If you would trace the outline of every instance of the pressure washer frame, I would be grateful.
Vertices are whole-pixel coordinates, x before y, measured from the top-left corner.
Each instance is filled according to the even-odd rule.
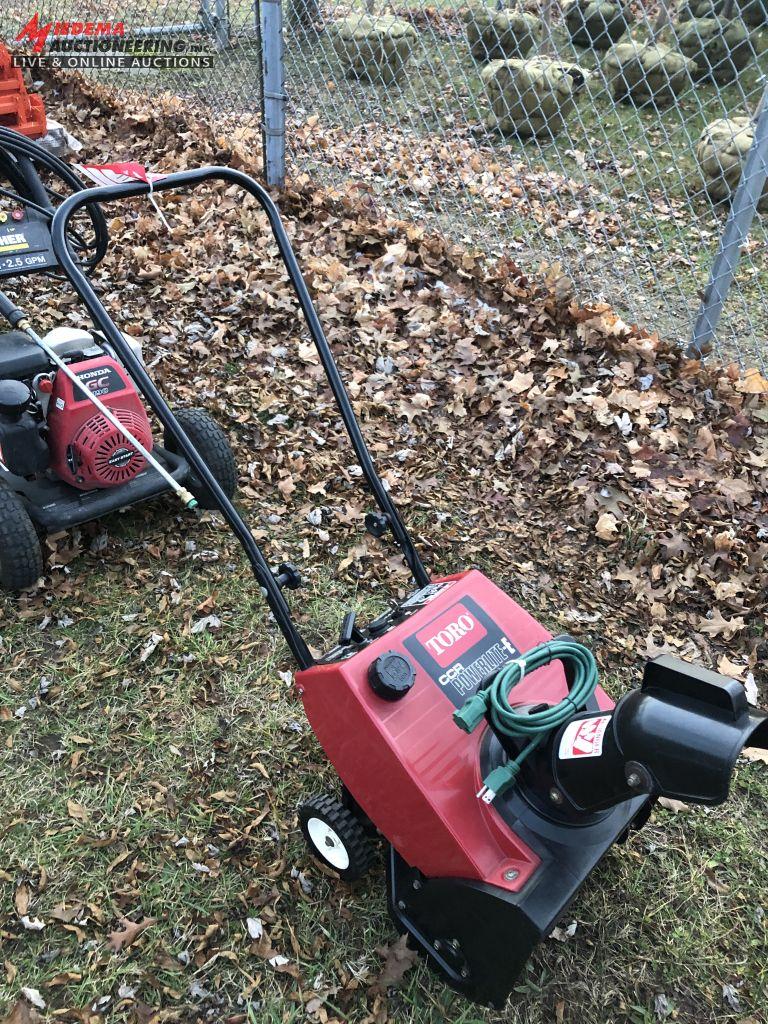
[[[66,239],[67,226],[72,216],[87,204],[100,204],[159,192],[192,188],[205,182],[219,180],[239,186],[256,199],[267,216],[281,257],[295,292],[346,430],[368,486],[373,494],[379,509],[371,524],[377,536],[391,531],[418,586],[428,586],[430,577],[398,512],[376,469],[353,410],[350,400],[275,203],[264,188],[247,174],[220,165],[175,173],[149,183],[138,181],[82,190],[65,199],[56,211],[51,227],[53,249],[60,268],[86,306],[95,326],[101,331],[117,353],[147,403],[176,443],[196,475],[206,486],[245,551],[279,628],[300,668],[305,669],[314,664],[314,658],[296,626],[278,576],[272,571],[246,523],[219,485],[187,436],[143,365],[130,348],[99,298],[92,284],[69,250]]]

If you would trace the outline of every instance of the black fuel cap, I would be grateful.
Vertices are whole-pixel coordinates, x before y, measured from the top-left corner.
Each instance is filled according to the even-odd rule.
[[[378,657],[369,667],[368,679],[372,689],[380,697],[386,700],[395,701],[406,695],[415,682],[415,668],[409,659],[404,655],[390,650]]]
[[[32,396],[29,387],[24,382],[10,379],[0,381],[0,413],[14,417],[19,417],[29,403]]]

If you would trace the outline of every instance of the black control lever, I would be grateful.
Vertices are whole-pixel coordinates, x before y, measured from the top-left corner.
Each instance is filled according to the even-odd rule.
[[[365,640],[364,633],[355,625],[357,612],[353,610],[345,614],[342,624],[339,637],[339,646],[346,646],[353,642],[359,643]]]
[[[367,532],[375,538],[382,538],[390,528],[390,522],[389,518],[386,514],[379,512],[368,512],[365,517],[365,527]]]

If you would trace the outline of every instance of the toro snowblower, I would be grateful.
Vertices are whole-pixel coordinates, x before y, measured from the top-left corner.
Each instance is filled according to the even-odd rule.
[[[749,708],[742,685],[711,671],[664,655],[644,665],[641,685],[614,705],[599,685],[593,653],[568,636],[554,637],[516,602],[477,570],[431,579],[373,463],[274,202],[257,182],[235,169],[213,167],[172,174],[152,183],[136,181],[75,192],[59,204],[51,225],[51,258],[84,302],[101,338],[163,425],[176,450],[239,539],[275,619],[297,663],[296,686],[313,729],[342,781],[340,795],[316,795],[300,806],[298,819],[311,851],[343,879],[358,879],[371,865],[375,836],[386,842],[388,901],[394,922],[454,987],[476,1001],[503,1004],[526,958],[562,915],[586,877],[614,843],[643,825],[659,795],[707,805],[724,801],[737,757],[745,744],[768,747],[768,715]],[[254,196],[267,217],[375,507],[365,524],[374,537],[392,536],[413,575],[414,592],[365,625],[347,613],[337,642],[322,658],[313,658],[292,617],[285,591],[302,585],[299,569],[286,562],[273,570],[181,417],[174,414],[157,390],[136,351],[106,312],[67,238],[74,217],[101,204],[164,191],[182,190],[218,180]],[[28,324],[25,314],[4,297],[1,310],[15,328]]]

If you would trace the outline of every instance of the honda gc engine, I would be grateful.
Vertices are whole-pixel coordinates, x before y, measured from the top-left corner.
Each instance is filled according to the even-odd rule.
[[[8,472],[26,478],[51,471],[57,478],[78,489],[108,488],[127,483],[147,467],[142,453],[94,407],[88,393],[97,397],[148,451],[153,447],[149,420],[130,377],[105,344],[97,342],[91,333],[60,327],[50,332],[44,339],[80,381],[79,386],[52,365],[44,353],[21,332],[11,332],[0,337],[0,459]],[[131,344],[138,355],[141,347],[131,340]]]
[[[126,483],[144,470],[146,461],[140,451],[93,406],[86,393],[86,389],[101,400],[142,444],[147,450],[152,448],[151,429],[147,415],[127,373],[115,359],[105,354],[70,366],[82,384],[80,388],[65,376],[57,375],[52,394],[48,419],[51,441],[51,466],[59,477],[77,488],[110,487]]]
[[[157,400],[157,392],[144,367],[140,344],[120,331],[112,321],[94,320],[95,332],[60,326],[42,337],[24,311],[0,289],[0,320],[11,328],[0,334],[0,588],[17,592],[37,583],[46,567],[40,538],[171,493],[188,509],[216,507],[216,498],[230,500],[236,488],[237,469],[227,436],[205,409],[185,408],[175,416]],[[0,282],[25,275],[56,274],[60,279],[68,259],[75,259],[78,270],[89,274],[105,256],[110,238],[103,212],[76,171],[34,140],[0,125]],[[85,199],[82,211],[66,213],[63,243],[55,242],[52,232],[56,217],[72,198]],[[19,130],[34,135],[46,134],[42,104],[36,96],[33,104],[41,117],[19,120]],[[144,403],[146,399],[165,430],[162,439],[154,440]],[[20,73],[12,75],[14,94],[21,88]],[[11,61],[0,43],[0,64]],[[102,169],[112,175],[117,165]]]

